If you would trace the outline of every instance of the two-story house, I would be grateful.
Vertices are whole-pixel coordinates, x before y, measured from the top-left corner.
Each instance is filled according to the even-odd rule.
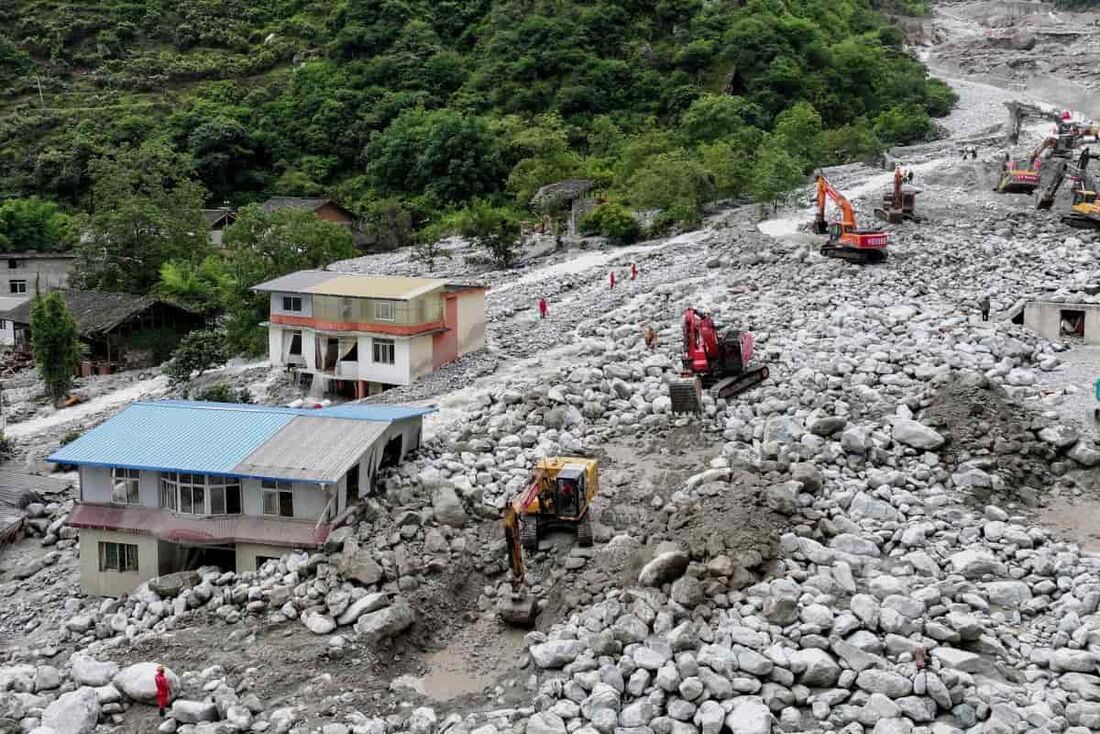
[[[9,296],[32,296],[37,292],[67,288],[69,284],[69,277],[77,256],[68,253],[54,252],[12,252],[2,255],[7,262],[7,282],[0,290],[0,295]]]
[[[293,549],[317,549],[325,543],[331,524],[369,490],[380,467],[395,464],[420,445],[422,415],[435,409],[394,406],[345,405],[314,410],[187,401],[136,402],[47,458],[57,465],[77,466],[80,479],[79,500],[68,519],[69,526],[79,528],[81,585],[88,594],[117,596],[158,575],[213,564],[227,570],[252,571],[269,558],[276,558]]]
[[[344,389],[358,397],[376,394],[390,387],[408,384],[465,354],[485,347],[485,286],[451,284],[442,280],[309,270],[293,273],[256,286],[254,290],[270,294],[269,349],[271,363],[286,366],[326,381],[326,388]]]

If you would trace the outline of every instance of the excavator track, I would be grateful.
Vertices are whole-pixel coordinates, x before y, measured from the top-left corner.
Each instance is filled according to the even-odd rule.
[[[727,399],[737,395],[751,388],[767,379],[770,373],[769,368],[765,366],[749,370],[737,376],[723,379],[710,388],[710,392],[718,399]]]
[[[676,413],[702,413],[701,381],[695,377],[685,377],[673,380],[669,384],[669,395],[671,402],[671,412]]]
[[[870,264],[883,262],[886,258],[886,254],[884,250],[862,250],[854,248],[826,244],[821,247],[820,252],[823,256],[841,259],[860,264]]]
[[[1073,213],[1062,216],[1062,222],[1070,227],[1078,229],[1100,229],[1100,217],[1096,217]]]

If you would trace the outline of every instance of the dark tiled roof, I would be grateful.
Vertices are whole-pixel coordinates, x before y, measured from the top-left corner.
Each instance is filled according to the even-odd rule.
[[[160,300],[152,297],[121,293],[73,290],[61,291],[68,308],[74,315],[82,335],[108,332],[131,317],[140,313]],[[0,315],[1,318],[23,325],[29,325],[33,300],[29,300],[9,311]],[[184,311],[188,310],[175,304],[165,302],[168,306]]]
[[[208,227],[212,227],[220,223],[231,224],[236,220],[236,216],[234,212],[226,209],[202,209],[202,215]]]
[[[325,205],[330,204],[352,215],[349,211],[338,203],[329,198],[288,197],[276,196],[264,201],[260,206],[265,213],[272,213],[286,209],[293,209],[309,211],[315,211]]]

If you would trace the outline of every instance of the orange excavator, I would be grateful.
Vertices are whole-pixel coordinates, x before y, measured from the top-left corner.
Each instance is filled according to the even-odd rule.
[[[819,171],[815,176],[817,212],[813,227],[814,231],[819,234],[828,234],[829,238],[821,249],[821,254],[827,256],[859,263],[882,262],[886,257],[889,235],[885,232],[874,230],[861,230],[857,228],[854,210],[850,203]],[[827,222],[825,216],[827,200],[831,200],[840,211],[841,217],[840,221]]]
[[[1054,149],[1057,145],[1058,139],[1052,136],[1043,140],[1031,153],[1026,161],[1014,160],[1007,155],[1003,164],[1001,179],[993,191],[997,193],[1019,193],[1032,194],[1040,183],[1041,155],[1048,148]]]

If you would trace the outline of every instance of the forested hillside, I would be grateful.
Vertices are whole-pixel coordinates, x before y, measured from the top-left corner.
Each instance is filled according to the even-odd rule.
[[[923,69],[900,48],[900,34],[862,0],[750,0],[746,4],[698,0],[106,0],[3,0],[0,17],[0,195],[44,197],[72,210],[93,210],[92,162],[128,146],[160,146],[176,154],[177,166],[201,184],[207,205],[254,202],[271,194],[331,195],[383,227],[420,225],[443,209],[463,208],[478,196],[495,206],[520,210],[540,185],[574,175],[594,176],[612,199],[633,207],[665,209],[669,219],[692,220],[704,200],[748,192],[766,200],[815,165],[868,154],[884,144],[921,138],[954,101],[949,88],[926,79]]]

